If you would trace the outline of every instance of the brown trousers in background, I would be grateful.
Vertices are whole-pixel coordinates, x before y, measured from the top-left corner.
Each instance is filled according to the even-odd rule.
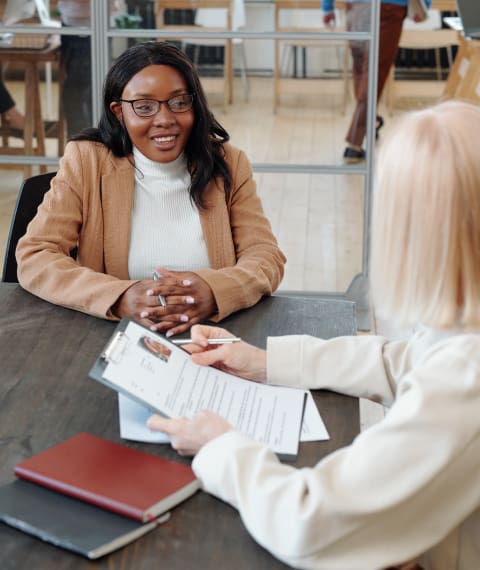
[[[403,24],[407,11],[406,7],[393,4],[381,3],[379,30],[379,51],[377,97],[378,102],[386,82],[391,67],[395,60],[398,49]],[[356,105],[346,139],[349,144],[358,147],[362,146],[366,131],[367,100],[368,90],[368,42],[362,41],[351,41],[350,46],[353,62],[352,72]],[[370,23],[370,4],[363,2],[354,2],[347,5],[347,30],[352,31],[368,31]]]

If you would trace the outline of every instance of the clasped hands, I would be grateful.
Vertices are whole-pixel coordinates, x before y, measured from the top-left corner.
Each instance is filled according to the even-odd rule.
[[[192,325],[213,315],[217,309],[213,293],[208,284],[193,272],[170,271],[158,266],[155,271],[161,276],[160,280],[147,279],[138,282],[124,292],[113,308],[114,314],[120,317],[126,316],[136,320],[153,331],[164,333],[168,336],[172,336],[188,330]],[[166,306],[162,307],[158,296],[163,296],[166,301]]]
[[[192,361],[200,365],[210,365],[253,381],[266,382],[266,351],[243,342],[218,345],[208,345],[208,338],[223,338],[233,336],[230,332],[222,328],[203,325],[196,325],[191,328],[191,337],[194,342],[184,347],[191,353]],[[221,416],[206,410],[202,410],[194,417],[189,419],[185,417],[173,419],[167,419],[155,414],[149,418],[147,424],[150,429],[162,431],[170,437],[172,446],[181,455],[195,455],[201,447],[213,439],[234,428]]]

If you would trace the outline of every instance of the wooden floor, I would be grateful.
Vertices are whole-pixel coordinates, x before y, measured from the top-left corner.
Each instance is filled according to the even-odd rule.
[[[362,266],[363,204],[363,177],[357,175],[339,176],[255,173],[255,177],[260,195],[276,236],[288,259],[282,290],[298,290],[344,292]],[[240,83],[236,87],[236,101],[224,112],[221,92],[209,94],[210,102],[217,118],[231,134],[232,143],[243,148],[253,163],[314,163],[332,164],[341,163],[345,135],[352,110],[352,102],[344,115],[339,108],[339,97],[333,84],[320,96],[312,96],[309,81],[300,81],[306,86],[295,96],[285,96],[276,114],[272,112],[272,80],[268,78],[249,78],[249,103],[244,100]],[[5,170],[0,168],[0,259],[3,258],[5,244],[17,194],[23,177],[22,170]],[[369,425],[383,416],[383,409],[376,404],[364,403],[362,407],[362,426]],[[23,86],[10,81],[8,85],[21,108]],[[432,99],[413,100],[415,106],[433,104],[438,88],[435,84]],[[393,124],[400,110],[393,117],[387,116],[385,131]],[[52,140],[51,153],[57,152]],[[386,115],[385,108],[379,110]]]

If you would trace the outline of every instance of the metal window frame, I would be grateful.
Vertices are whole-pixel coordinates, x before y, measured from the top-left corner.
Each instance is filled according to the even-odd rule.
[[[321,40],[369,40],[369,56],[366,155],[366,163],[362,166],[357,166],[318,164],[296,164],[252,163],[254,172],[269,173],[303,173],[325,175],[357,174],[364,176],[364,197],[362,259],[362,272],[355,276],[346,292],[318,292],[298,291],[294,293],[304,296],[337,297],[355,301],[357,310],[357,325],[360,330],[370,330],[369,275],[369,253],[371,208],[373,181],[377,84],[379,23],[380,17],[380,0],[372,0],[370,28],[369,32],[322,32]],[[92,48],[92,111],[94,123],[98,122],[101,111],[102,85],[110,64],[109,59],[109,41],[113,38],[154,38],[182,39],[186,32],[181,30],[123,29],[109,28],[109,3],[103,0],[90,0],[91,12],[91,27],[74,27],[50,28],[42,26],[0,26],[0,32],[39,34],[80,35],[91,36]],[[318,34],[307,32],[251,32],[244,30],[235,32],[223,31],[188,31],[188,38],[230,39],[295,40],[318,39]],[[39,165],[58,166],[59,157],[17,156],[0,157],[0,164]]]

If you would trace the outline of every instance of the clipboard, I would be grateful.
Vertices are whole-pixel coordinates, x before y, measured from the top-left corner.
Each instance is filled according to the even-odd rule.
[[[224,417],[234,428],[255,440],[266,445],[283,459],[294,459],[297,455],[308,391],[302,389],[270,385],[250,381],[209,366],[200,366],[191,361],[188,352],[177,346],[161,335],[128,318],[123,318],[91,368],[89,377],[166,417],[193,417],[202,409],[207,409]]]
[[[94,363],[89,373],[89,377],[126,396],[145,406],[147,406],[159,414],[165,417],[170,417],[157,407],[143,399],[136,397],[130,390],[123,389],[113,382],[110,381],[104,377],[105,370],[110,362],[119,363],[123,352],[130,341],[126,329],[133,320],[124,316],[118,324],[113,334]],[[162,340],[162,342],[170,344],[166,339],[144,327],[140,323],[136,323],[139,327],[143,327],[148,335]]]
[[[92,367],[89,374],[92,378],[99,381],[103,381],[103,372],[108,363],[119,347],[120,339],[126,338],[125,331],[129,321],[127,318],[122,318],[120,322],[117,325],[114,332],[103,349]]]

